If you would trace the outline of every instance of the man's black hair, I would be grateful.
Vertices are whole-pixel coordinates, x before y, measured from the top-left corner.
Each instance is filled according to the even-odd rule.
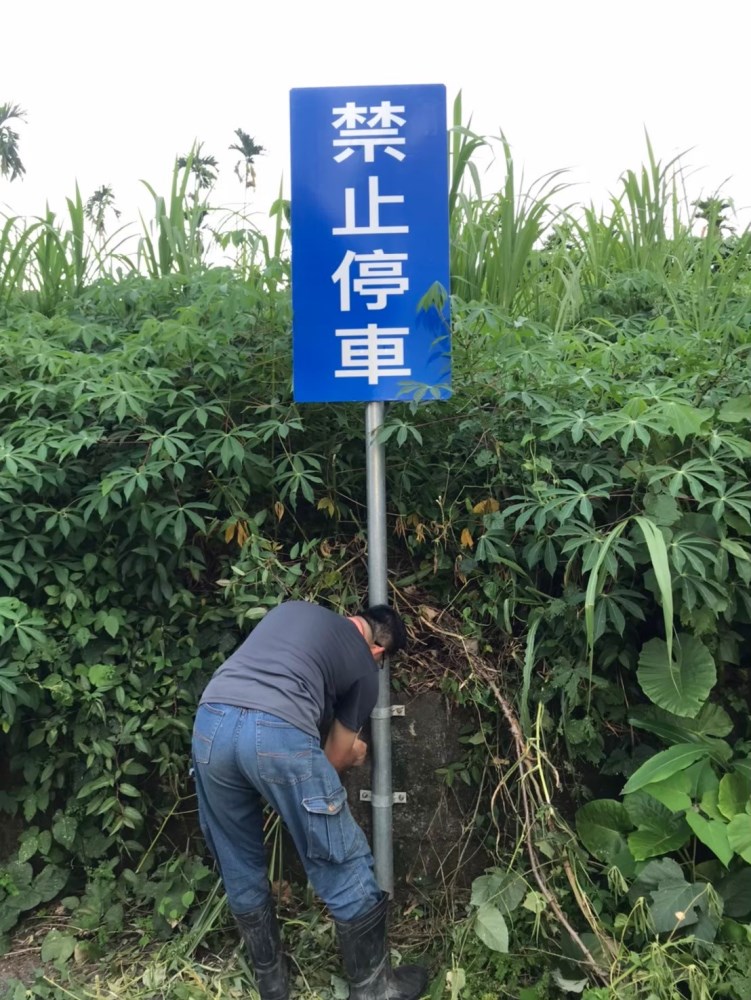
[[[387,655],[391,655],[406,647],[407,641],[407,632],[404,623],[399,615],[388,605],[382,604],[370,607],[361,613],[361,617],[369,623],[373,632],[374,643],[384,647]]]

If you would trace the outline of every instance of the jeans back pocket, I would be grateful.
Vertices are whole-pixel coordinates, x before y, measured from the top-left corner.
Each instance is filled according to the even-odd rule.
[[[287,786],[295,785],[308,780],[313,772],[313,753],[318,744],[312,737],[286,721],[268,717],[258,719],[256,726],[256,752],[259,775],[263,781],[272,785]]]
[[[224,710],[217,705],[207,704],[201,704],[198,709],[193,729],[192,750],[194,762],[200,764],[208,764],[210,760],[211,750],[214,738],[221,724],[225,714]]]

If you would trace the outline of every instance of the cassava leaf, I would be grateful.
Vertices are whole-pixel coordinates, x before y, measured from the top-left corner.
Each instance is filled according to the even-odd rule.
[[[720,408],[718,414],[719,419],[727,423],[739,423],[743,421],[751,421],[751,396],[747,395],[739,395],[724,402]]]

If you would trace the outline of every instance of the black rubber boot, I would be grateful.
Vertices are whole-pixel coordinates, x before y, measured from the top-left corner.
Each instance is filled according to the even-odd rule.
[[[389,904],[388,896],[384,893],[379,902],[368,912],[350,921],[335,921],[344,967],[350,983],[350,1000],[417,1000],[425,991],[427,983],[427,972],[423,967],[414,965],[392,968],[389,958],[387,942],[387,923]]]
[[[262,907],[242,914],[234,914],[236,920],[255,972],[257,987],[261,1000],[289,1000],[289,974],[287,958],[283,951],[274,903],[270,898]]]

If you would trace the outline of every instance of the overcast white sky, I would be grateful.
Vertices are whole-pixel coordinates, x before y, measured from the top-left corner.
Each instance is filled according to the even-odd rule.
[[[569,168],[568,180],[575,185],[563,200],[602,203],[622,172],[644,162],[646,127],[659,157],[666,161],[684,150],[690,197],[713,193],[719,185],[735,202],[741,227],[751,222],[748,56],[751,7],[747,0],[482,0],[448,3],[443,0],[243,0],[127,0],[29,0],[5,4],[0,25],[0,102],[17,102],[29,113],[21,127],[21,155],[28,172],[22,181],[0,180],[0,210],[32,215],[42,213],[46,201],[59,211],[78,180],[84,199],[103,183],[112,186],[124,220],[136,221],[139,206],[148,212],[149,198],[140,179],[167,195],[175,156],[186,153],[194,139],[200,139],[223,167],[216,201],[243,204],[242,187],[231,172],[237,157],[227,150],[240,126],[268,150],[257,163],[258,185],[250,200],[262,225],[283,178],[288,195],[288,97],[290,87],[358,84],[445,83],[450,103],[461,88],[465,112],[476,131],[496,135],[503,129],[528,182],[556,168]]]

